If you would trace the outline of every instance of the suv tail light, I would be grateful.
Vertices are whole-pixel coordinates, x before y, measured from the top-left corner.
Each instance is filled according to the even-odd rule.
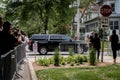
[[[32,45],[32,41],[30,39],[29,43],[30,47]]]

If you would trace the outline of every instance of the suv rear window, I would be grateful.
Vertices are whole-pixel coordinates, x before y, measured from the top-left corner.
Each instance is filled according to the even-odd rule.
[[[49,38],[49,35],[34,35],[30,38],[33,39],[45,40]]]

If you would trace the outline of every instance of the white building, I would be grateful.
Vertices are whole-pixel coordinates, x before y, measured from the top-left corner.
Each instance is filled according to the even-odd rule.
[[[109,16],[108,27],[103,30],[107,29],[106,30],[106,32],[108,32],[110,36],[112,30],[115,29],[118,35],[120,35],[120,0],[96,0],[96,3],[98,4],[92,3],[90,3],[88,9],[86,10],[86,14],[84,16],[83,21],[84,19],[86,33],[91,33],[89,32],[94,31],[98,32],[99,30],[99,28],[101,28],[103,23],[104,17],[100,14],[100,10],[101,6],[104,6],[102,5],[107,4],[111,6],[112,8],[112,14]]]

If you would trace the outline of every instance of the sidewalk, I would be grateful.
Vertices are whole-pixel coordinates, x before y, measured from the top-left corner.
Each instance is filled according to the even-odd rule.
[[[111,56],[103,56],[103,62],[115,63],[113,61],[113,57]],[[119,55],[116,59],[116,64],[120,64],[120,57]],[[101,57],[100,56],[100,58],[101,58]]]
[[[31,62],[27,59],[25,59],[23,64],[20,66],[20,70],[18,71],[18,75],[16,79],[14,80],[37,80],[37,78],[34,70]]]
[[[32,80],[31,77],[30,68],[29,67],[28,60],[25,59],[23,63],[21,64],[20,69],[18,72],[18,74],[16,80]]]

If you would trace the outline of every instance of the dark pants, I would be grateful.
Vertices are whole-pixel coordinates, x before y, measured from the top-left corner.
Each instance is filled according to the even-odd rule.
[[[116,59],[117,55],[117,53],[118,43],[111,43],[111,46],[113,55],[113,59]]]
[[[98,61],[99,60],[100,50],[98,49],[96,49],[97,57]]]
[[[112,49],[113,55],[113,59],[116,59],[117,55],[117,50],[116,49]]]

